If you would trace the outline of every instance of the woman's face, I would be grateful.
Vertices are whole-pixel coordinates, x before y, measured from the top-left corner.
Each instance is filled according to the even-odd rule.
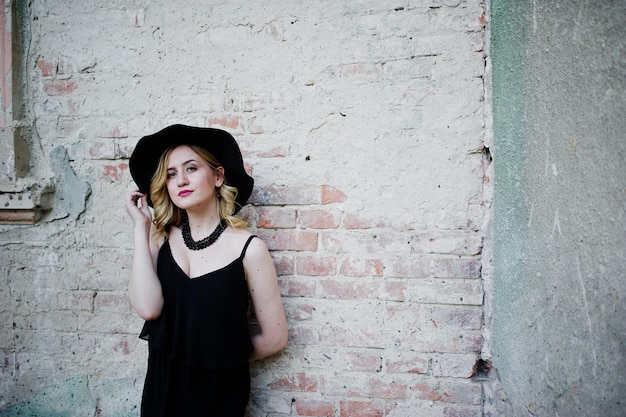
[[[224,180],[223,167],[213,168],[201,157],[188,146],[182,145],[172,150],[167,161],[167,177],[166,184],[169,196],[172,202],[178,207],[185,210],[206,207],[216,199],[216,187],[221,186]]]

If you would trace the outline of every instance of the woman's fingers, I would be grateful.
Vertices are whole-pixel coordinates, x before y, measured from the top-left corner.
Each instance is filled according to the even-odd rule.
[[[142,193],[136,188],[132,188],[127,191],[126,196],[126,204],[127,210],[129,214],[134,221],[145,221],[146,219],[151,220],[151,214],[148,207],[146,195]]]

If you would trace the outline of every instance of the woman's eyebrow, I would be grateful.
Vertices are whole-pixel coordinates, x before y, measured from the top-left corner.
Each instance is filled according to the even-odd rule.
[[[186,161],[181,165],[184,166],[192,162],[198,162],[194,159],[191,159]],[[167,171],[177,169],[174,167],[170,167],[166,169],[169,170]]]

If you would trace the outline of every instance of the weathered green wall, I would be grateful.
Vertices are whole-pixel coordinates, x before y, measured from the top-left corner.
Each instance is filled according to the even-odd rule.
[[[604,416],[626,416],[626,167],[626,107],[624,97],[626,82],[626,2],[604,0],[574,1],[492,0],[492,33],[495,190],[493,360],[515,415]]]

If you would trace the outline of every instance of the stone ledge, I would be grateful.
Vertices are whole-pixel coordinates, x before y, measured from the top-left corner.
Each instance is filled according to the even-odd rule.
[[[0,209],[0,224],[4,225],[8,224],[19,225],[33,225],[37,220],[39,216],[37,209]]]
[[[47,201],[48,194],[53,191],[53,187],[36,185],[31,185],[9,184],[0,184],[0,224],[31,225],[36,223],[40,219],[42,214],[49,209]]]
[[[36,205],[33,198],[33,194],[29,191],[23,192],[4,192],[0,191],[0,224],[34,224],[37,219],[37,212]]]
[[[54,190],[53,174],[47,169],[34,170],[30,163],[37,163],[37,159],[44,161],[43,156],[38,152],[34,156],[32,150],[37,148],[29,144],[33,139],[30,124],[22,120],[13,121],[8,125],[0,126],[0,224],[19,225],[36,223],[50,207],[50,195]]]

